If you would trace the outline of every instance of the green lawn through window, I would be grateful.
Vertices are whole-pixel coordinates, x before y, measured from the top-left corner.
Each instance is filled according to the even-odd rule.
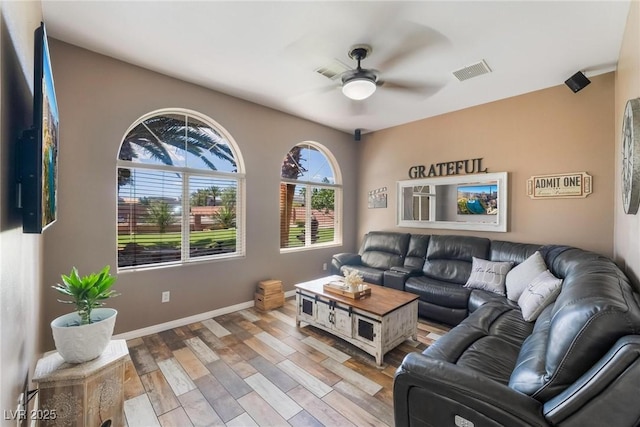
[[[179,248],[181,241],[181,232],[168,232],[166,233],[122,234],[118,236],[118,248],[121,249],[128,243],[135,243],[150,249],[158,246]],[[190,246],[196,248],[203,248],[223,244],[227,245],[232,241],[235,245],[236,235],[236,228],[230,229],[212,230],[193,232],[190,233]],[[302,235],[303,230],[296,227],[291,227],[289,234],[289,247],[294,247],[303,246],[304,242],[297,237]],[[320,228],[318,231],[318,238],[316,243],[324,243],[333,241],[334,237],[334,228]]]

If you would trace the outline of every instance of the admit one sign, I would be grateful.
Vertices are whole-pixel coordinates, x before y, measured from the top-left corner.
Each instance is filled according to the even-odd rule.
[[[564,198],[584,198],[592,193],[592,177],[585,172],[577,172],[573,173],[568,173],[547,175],[533,176],[527,180],[527,195],[533,199]]]

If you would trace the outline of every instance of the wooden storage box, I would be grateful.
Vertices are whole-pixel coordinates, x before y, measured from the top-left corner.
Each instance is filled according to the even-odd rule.
[[[278,280],[267,280],[259,282],[258,287],[258,291],[256,292],[266,295],[281,293],[283,292],[282,281]]]
[[[275,293],[267,295],[256,291],[255,296],[255,304],[256,308],[264,311],[273,309],[284,306],[284,292]]]
[[[278,280],[267,280],[258,282],[257,291],[255,294],[255,307],[264,311],[280,307],[284,305],[284,294],[282,286],[282,281]]]

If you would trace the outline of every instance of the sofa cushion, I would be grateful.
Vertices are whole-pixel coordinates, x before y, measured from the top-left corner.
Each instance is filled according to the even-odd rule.
[[[472,289],[469,298],[468,305],[468,309],[469,313],[473,312],[485,304],[492,302],[499,302],[508,306],[514,309],[520,309],[517,303],[507,299],[503,296],[495,293],[477,289]]]
[[[423,269],[423,274],[428,277],[461,285],[465,284],[471,272],[471,265],[473,257],[487,259],[489,250],[489,240],[484,238],[461,236],[433,235],[430,239],[426,258]]]
[[[500,295],[505,295],[505,280],[507,275],[513,264],[510,262],[497,262],[489,261],[473,257],[471,272],[469,278],[464,286],[469,288],[480,289],[496,293]]]
[[[531,322],[535,320],[544,309],[555,300],[561,289],[562,280],[555,277],[546,269],[530,282],[522,293],[518,300],[518,305],[520,306],[524,320]]]
[[[430,235],[413,234],[410,238],[406,255],[403,267],[409,270],[415,270],[420,271],[423,267],[430,237]]]
[[[343,276],[347,273],[351,271],[355,271],[363,277],[364,282],[379,285],[383,284],[384,270],[360,265],[345,265],[340,268],[340,271]]]
[[[491,243],[489,260],[496,261],[510,261],[517,265],[523,262],[533,254],[534,252],[542,250],[543,246],[536,244],[522,243],[494,240],[492,240]]]
[[[542,256],[539,251],[537,251],[525,260],[510,270],[506,277],[506,293],[508,298],[513,301],[518,301],[527,285],[535,278],[543,272],[547,270],[546,264]]]
[[[480,374],[506,385],[517,360],[522,343],[531,332],[533,328],[533,324],[523,321],[520,311],[507,304],[494,302],[484,305],[481,309],[471,314],[452,330],[440,338],[423,352],[427,356],[466,367]]]
[[[371,232],[366,235],[360,251],[361,259],[364,266],[383,270],[387,270],[395,266],[402,266],[408,246],[410,235],[406,233],[382,232]]]
[[[427,277],[436,280],[444,281],[456,284],[459,286],[464,285],[468,279],[471,273],[471,262],[456,260],[426,260],[423,269],[423,274]]]
[[[456,326],[468,316],[468,312],[467,308],[458,308],[444,307],[440,305],[430,303],[423,300],[418,300],[418,313],[419,317],[433,320],[441,324],[452,326]]]
[[[489,254],[490,240],[485,238],[466,236],[442,235],[433,235],[430,240],[427,252],[427,260],[443,259],[450,260],[458,260],[470,262],[474,256],[483,259],[487,259]]]
[[[468,305],[468,300],[471,289],[456,284],[438,280],[424,276],[416,276],[408,279],[405,285],[405,291],[419,295],[421,300],[444,307],[466,309]]]

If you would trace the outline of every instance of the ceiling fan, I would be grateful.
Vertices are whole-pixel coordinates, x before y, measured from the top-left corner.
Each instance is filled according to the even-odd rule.
[[[349,57],[357,61],[357,68],[343,72],[340,76],[342,84],[342,93],[347,97],[355,101],[363,100],[371,96],[379,86],[385,85],[385,88],[417,93],[423,93],[432,87],[428,85],[384,81],[379,78],[380,73],[376,70],[362,68],[361,61],[368,57],[372,53],[372,48],[368,45],[356,45],[351,48],[348,53]]]
[[[370,46],[364,45],[359,45],[351,48],[348,54],[350,58],[357,60],[357,68],[343,73],[341,77],[342,83],[342,91],[344,95],[353,100],[362,100],[367,98],[375,92],[378,80],[378,75],[375,71],[361,68],[361,60],[365,59],[371,51]]]

